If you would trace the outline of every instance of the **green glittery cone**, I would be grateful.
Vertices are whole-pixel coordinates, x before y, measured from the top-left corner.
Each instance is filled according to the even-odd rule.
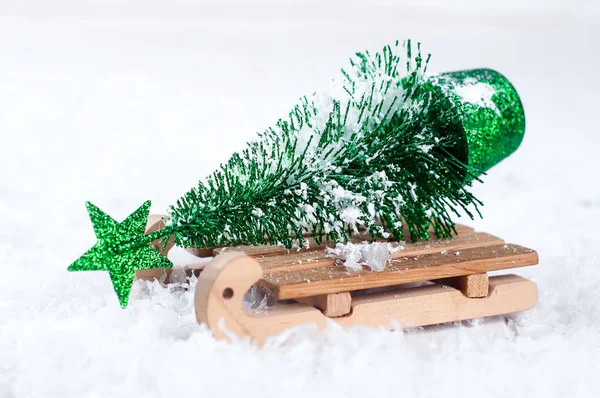
[[[432,76],[427,84],[427,90],[432,92],[432,106],[439,108],[433,114],[442,117],[437,120],[444,120],[445,125],[438,127],[447,134],[453,135],[457,143],[452,154],[472,168],[475,175],[480,175],[510,155],[519,147],[525,133],[525,118],[523,106],[517,92],[510,82],[498,72],[488,69],[474,69],[465,71],[451,72]]]

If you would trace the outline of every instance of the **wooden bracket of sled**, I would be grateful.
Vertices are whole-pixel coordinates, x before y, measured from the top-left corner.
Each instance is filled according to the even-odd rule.
[[[279,334],[288,328],[303,324],[313,324],[320,328],[326,327],[328,321],[335,321],[344,326],[359,326],[382,327],[389,329],[423,326],[517,312],[533,308],[537,299],[537,288],[535,283],[516,275],[488,276],[488,272],[538,264],[537,252],[518,245],[507,244],[501,239],[489,234],[477,232],[465,226],[458,226],[458,237],[401,244],[403,249],[393,252],[383,272],[374,272],[367,268],[357,272],[347,270],[338,258],[327,253],[322,246],[315,246],[308,249],[290,250],[277,246],[241,246],[228,248],[204,249],[204,253],[216,256],[202,270],[191,268],[187,269],[188,276],[194,271],[199,277],[195,293],[195,309],[198,322],[207,324],[217,338],[249,337],[261,345],[267,337]],[[279,301],[276,304],[260,311],[244,311],[242,304],[243,296],[255,284]],[[157,278],[157,273],[165,270],[149,270],[137,277],[145,279]],[[356,240],[364,240],[364,236],[358,236]]]

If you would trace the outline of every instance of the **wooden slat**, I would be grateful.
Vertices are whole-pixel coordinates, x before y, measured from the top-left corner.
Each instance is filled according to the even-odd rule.
[[[224,247],[212,249],[213,256],[226,252],[241,252],[249,256],[257,258],[300,253],[322,250],[328,247],[335,247],[335,243],[327,241],[323,241],[318,245],[313,238],[309,238],[309,247],[305,248],[287,249],[284,247],[276,245],[265,245],[249,246],[243,245],[231,247]],[[456,229],[458,236],[454,238],[463,237],[474,233],[474,229],[465,225],[457,224]],[[370,241],[370,236],[367,231],[363,229],[358,233],[353,235],[351,241],[355,244],[365,240]],[[207,256],[206,249],[192,249],[191,252],[201,257]],[[433,230],[431,228],[432,240],[436,240]]]
[[[462,250],[468,248],[497,245],[505,243],[502,239],[486,233],[475,233],[460,235],[454,238],[424,241],[420,241],[413,243],[407,243],[401,246],[405,248],[389,255],[391,259],[414,254],[419,254],[436,253],[443,250],[454,251]],[[334,265],[339,258],[324,251],[318,252],[308,252],[294,253],[287,255],[256,258],[263,268],[265,273],[296,271]],[[397,247],[399,243],[392,243],[392,247]]]
[[[309,243],[308,248],[303,247],[288,249],[282,246],[274,245],[266,245],[248,246],[244,245],[231,247],[216,248],[212,251],[214,256],[226,252],[239,252],[255,258],[275,256],[311,252],[325,249],[327,247],[335,247],[335,243],[327,242],[323,241],[318,245],[314,238],[308,238]],[[370,240],[370,236],[366,231],[362,231],[353,235],[351,241],[354,242],[361,242],[365,240]]]
[[[333,243],[323,240],[318,245],[315,239],[311,237],[311,233],[306,232],[302,235],[308,240],[308,247],[304,247],[288,249],[279,245],[244,245],[210,248],[188,248],[187,251],[199,257],[205,257],[216,256],[223,253],[229,252],[242,253],[252,257],[262,257],[287,254],[304,251],[312,251],[322,249]],[[360,228],[358,233],[354,234],[356,239],[368,239],[370,237],[365,228]]]
[[[258,260],[265,272],[294,271],[305,269],[310,269],[334,264],[337,258],[324,251],[325,245],[311,246],[310,250],[289,250],[279,246],[242,246],[204,250],[213,250],[218,254],[231,251],[240,251]],[[501,239],[487,233],[474,233],[473,229],[462,225],[457,225],[458,236],[450,239],[429,240],[403,244],[404,249],[391,254],[391,258],[402,256],[413,253],[425,254],[437,252],[441,250],[461,250],[468,247],[477,247],[487,245],[497,245],[505,242]],[[170,269],[156,268],[158,269],[141,270],[136,272],[136,279],[149,280],[162,280],[165,284],[170,283]],[[187,277],[194,275],[198,276],[205,263],[186,267]],[[364,235],[357,235],[354,243],[362,243]],[[399,244],[392,241],[392,247]],[[151,225],[161,220],[156,219]],[[205,253],[200,257],[209,255]],[[268,250],[268,254],[263,251]],[[279,254],[283,252],[288,254]]]
[[[310,269],[297,271],[267,273],[263,271],[263,276],[258,284],[270,294],[281,300],[381,287],[446,278],[538,264],[538,257],[535,251],[516,245],[509,244],[466,249],[457,252],[444,250],[440,253],[405,256],[389,260],[385,270],[381,272],[374,272],[367,270],[356,272],[350,272],[342,265],[328,265]]]

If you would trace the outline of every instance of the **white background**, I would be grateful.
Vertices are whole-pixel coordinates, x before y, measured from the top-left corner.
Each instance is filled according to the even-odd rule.
[[[595,396],[600,389],[596,363],[600,355],[600,237],[599,105],[600,101],[600,2],[576,1],[441,2],[354,1],[293,3],[289,1],[205,3],[189,1],[118,2],[114,1],[0,2],[0,258],[0,397],[226,396],[234,392],[263,397],[274,394],[295,396],[452,395],[513,396]],[[433,55],[429,70],[438,72],[488,66],[505,74],[519,90],[526,110],[527,132],[520,150],[490,171],[476,193],[485,201],[484,219],[463,222],[539,251],[541,265],[517,271],[537,282],[541,293],[535,309],[519,316],[399,333],[365,329],[294,332],[291,343],[258,349],[245,342],[227,344],[215,341],[194,319],[190,295],[136,285],[128,310],[120,310],[106,273],[66,273],[66,267],[96,241],[83,204],[89,199],[120,221],[147,199],[153,199],[153,212],[161,212],[258,132],[286,114],[299,96],[313,91],[344,66],[352,52],[367,49],[375,51],[388,42],[409,37],[419,41]]]

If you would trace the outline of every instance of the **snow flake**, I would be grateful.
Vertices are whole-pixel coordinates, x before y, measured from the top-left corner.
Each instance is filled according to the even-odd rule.
[[[258,217],[262,217],[264,214],[263,210],[259,208],[255,208],[252,210],[252,214]]]

